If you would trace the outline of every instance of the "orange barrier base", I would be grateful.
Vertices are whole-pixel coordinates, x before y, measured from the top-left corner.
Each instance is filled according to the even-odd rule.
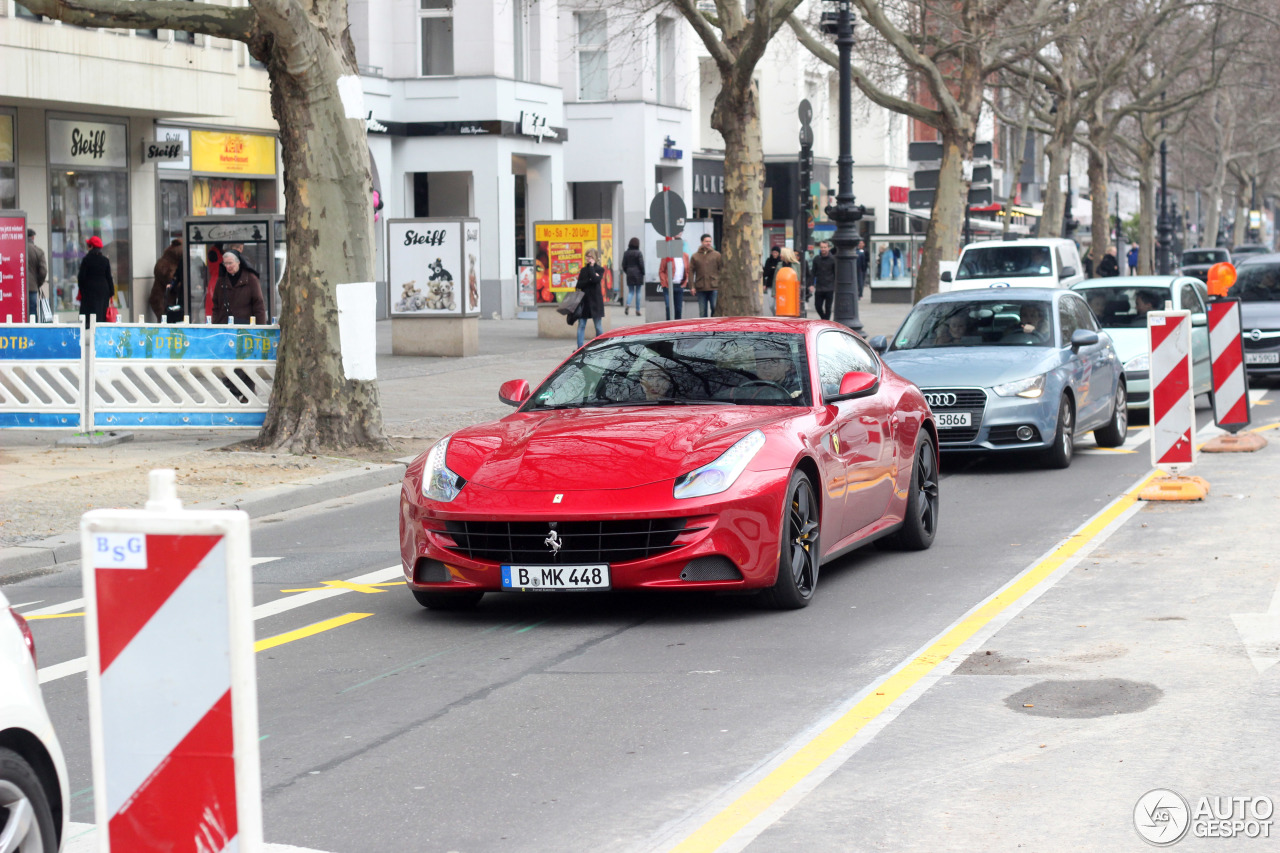
[[[1256,433],[1248,432],[1244,433],[1217,436],[1209,441],[1200,449],[1204,452],[1254,452],[1266,446],[1268,442],[1264,437]]]
[[[1139,493],[1138,499],[1148,501],[1197,501],[1206,499],[1209,492],[1209,484],[1202,478],[1194,476],[1185,476],[1173,477],[1163,476],[1155,479]]]

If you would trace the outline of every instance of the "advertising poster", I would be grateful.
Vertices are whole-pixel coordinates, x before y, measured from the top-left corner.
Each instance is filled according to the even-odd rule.
[[[600,263],[604,270],[602,284],[605,301],[608,302],[610,295],[614,293],[614,271],[613,234],[612,223],[605,222],[600,224],[600,242],[601,254]]]
[[[532,308],[536,306],[536,283],[537,269],[533,258],[518,258],[517,263],[517,305],[522,308]]]
[[[456,221],[390,220],[388,224],[388,271],[391,296],[391,314],[396,315],[458,315],[463,314],[468,283],[463,264],[463,226],[473,224]],[[478,225],[476,243],[478,248]]]
[[[609,229],[611,254],[611,225],[592,222],[535,222],[536,266],[536,298],[539,303],[558,302],[565,294],[574,291],[585,253],[589,249],[600,248],[600,234],[603,227]],[[607,265],[602,257],[602,263],[608,276],[611,260]]]
[[[26,220],[24,214],[0,216],[0,321],[11,316],[15,322],[26,322],[28,318],[26,256]]]
[[[466,286],[461,291],[463,313],[468,315],[480,312],[479,261],[481,257],[480,246],[480,221],[466,221],[462,223],[464,235],[463,248]]]

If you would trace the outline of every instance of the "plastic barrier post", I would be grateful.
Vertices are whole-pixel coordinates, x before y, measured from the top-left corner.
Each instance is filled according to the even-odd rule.
[[[1251,416],[1247,374],[1244,362],[1240,300],[1220,298],[1208,304],[1209,339],[1213,382],[1213,398],[1215,423],[1230,434],[1217,436],[1207,442],[1202,449],[1206,452],[1253,452],[1266,446],[1267,440],[1256,432],[1240,432],[1251,423]]]
[[[1142,491],[1140,498],[1148,500],[1201,500],[1208,494],[1208,484],[1200,478],[1181,476],[1196,462],[1194,400],[1192,392],[1191,339],[1190,311],[1150,311],[1147,316],[1150,347],[1151,419],[1151,464],[1167,474]]]
[[[248,515],[240,511],[184,511],[174,489],[174,471],[152,470],[150,496],[145,510],[94,510],[82,516],[81,531],[95,809],[101,853],[153,850],[219,851],[231,849],[252,853],[263,849]]]

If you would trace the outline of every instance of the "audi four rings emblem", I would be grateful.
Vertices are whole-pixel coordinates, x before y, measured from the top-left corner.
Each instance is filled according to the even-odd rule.
[[[957,401],[957,395],[953,393],[945,393],[931,392],[923,394],[927,403],[932,407],[951,407],[956,405]]]

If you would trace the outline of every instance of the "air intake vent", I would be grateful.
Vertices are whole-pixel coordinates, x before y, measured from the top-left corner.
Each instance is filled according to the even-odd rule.
[[[681,580],[694,582],[724,580],[741,580],[742,576],[732,561],[724,556],[715,555],[696,558],[687,564],[681,574]]]
[[[414,569],[414,578],[416,583],[447,583],[451,581],[451,576],[447,568],[442,562],[424,557],[417,560]]]

